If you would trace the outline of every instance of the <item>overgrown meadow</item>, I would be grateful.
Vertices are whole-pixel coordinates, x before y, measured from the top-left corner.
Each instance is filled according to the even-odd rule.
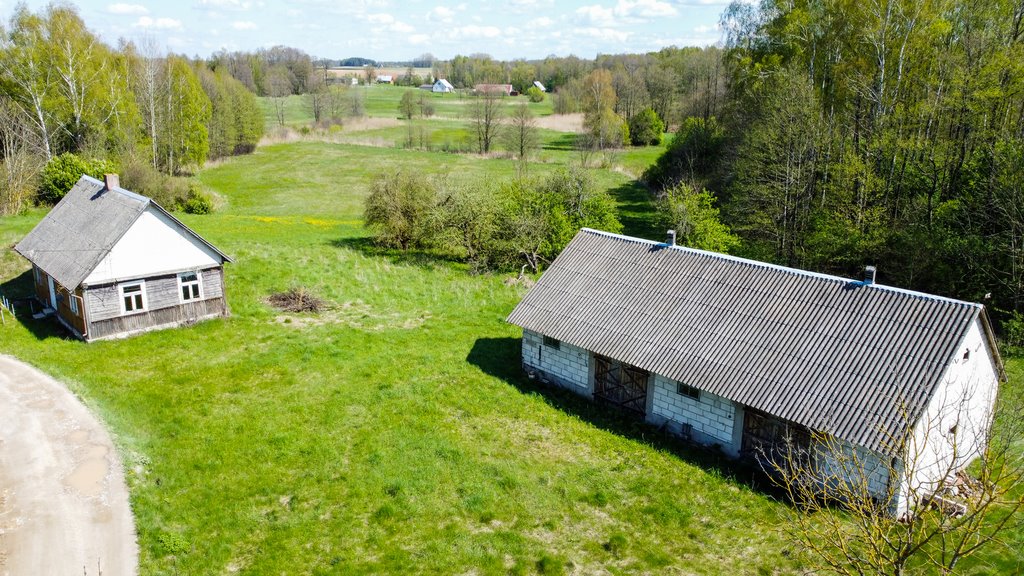
[[[736,468],[713,453],[689,449],[656,430],[570,394],[541,386],[523,377],[519,365],[520,330],[503,320],[526,290],[509,275],[471,275],[463,264],[429,254],[395,254],[375,248],[361,222],[363,200],[375,175],[398,170],[444,174],[481,183],[514,176],[515,164],[506,159],[305,140],[271,145],[205,169],[196,177],[219,205],[214,215],[179,217],[236,260],[225,269],[232,317],[122,340],[85,344],[68,339],[50,323],[21,318],[0,327],[0,352],[15,355],[66,382],[111,428],[126,468],[138,530],[143,574],[351,574],[374,573],[500,574],[791,574],[804,572],[800,551],[791,548],[784,532],[788,509],[755,474]],[[655,159],[657,148],[612,159],[606,167],[593,169],[596,181],[615,195],[628,234],[654,236],[650,195],[633,180],[631,166]],[[265,303],[270,294],[302,286],[328,302],[321,314],[282,314]],[[10,250],[0,254],[0,293],[23,296],[32,289],[28,264]],[[1017,546],[994,547],[969,568],[975,573],[1010,573],[1022,566]],[[559,148],[560,134],[552,134],[530,170],[541,174],[573,160],[575,152]],[[10,247],[45,214],[38,208],[24,215],[0,219],[0,242]],[[1021,367],[1013,362],[1014,386]]]

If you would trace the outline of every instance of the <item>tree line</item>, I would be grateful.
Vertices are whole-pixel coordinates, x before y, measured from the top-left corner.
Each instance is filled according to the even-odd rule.
[[[51,191],[44,199],[52,201],[53,181],[46,176],[90,166],[121,171],[125,185],[172,206],[188,201],[188,183],[173,178],[194,171],[209,159],[254,151],[263,131],[262,114],[254,94],[215,61],[192,60],[158,51],[152,41],[140,46],[123,40],[116,49],[103,43],[85,25],[73,6],[54,4],[35,14],[22,4],[15,11],[5,29],[0,29],[0,191],[0,214],[16,213],[34,200],[42,189]],[[56,162],[48,172],[43,167]]]
[[[1022,44],[1024,4],[1007,0],[973,3],[954,1],[868,0],[788,1],[766,0],[757,5],[734,3],[722,16],[728,46],[723,54],[724,90],[706,113],[685,118],[666,155],[645,176],[656,189],[682,183],[711,192],[722,209],[722,218],[742,240],[738,250],[742,255],[808,269],[854,276],[864,264],[879,264],[879,278],[886,283],[976,301],[983,301],[1003,319],[1018,319],[1024,310],[1024,62]]]

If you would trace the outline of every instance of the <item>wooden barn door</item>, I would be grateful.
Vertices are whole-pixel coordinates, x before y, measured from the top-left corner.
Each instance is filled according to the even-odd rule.
[[[613,404],[642,416],[645,414],[649,373],[642,369],[595,354],[594,391],[595,397]]]
[[[741,454],[753,459],[767,463],[781,463],[785,461],[792,463],[810,463],[811,454],[810,450],[811,440],[810,432],[804,427],[779,419],[768,414],[748,407],[744,411],[744,416]]]

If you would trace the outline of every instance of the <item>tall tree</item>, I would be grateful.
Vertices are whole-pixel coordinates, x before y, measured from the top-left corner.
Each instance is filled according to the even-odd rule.
[[[469,106],[469,114],[471,126],[477,143],[478,153],[485,154],[489,152],[498,135],[502,113],[502,94],[495,90],[486,90],[474,97]]]

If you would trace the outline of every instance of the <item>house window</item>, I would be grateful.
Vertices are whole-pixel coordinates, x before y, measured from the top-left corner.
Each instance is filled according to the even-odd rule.
[[[34,280],[36,284],[41,284],[41,281],[40,272],[38,268],[39,267],[33,266],[33,272]]]
[[[556,350],[560,350],[560,341],[554,338],[547,336],[543,336],[543,345],[547,346]]]
[[[186,302],[200,299],[201,295],[201,283],[200,278],[197,272],[187,272],[179,275],[179,280],[181,292],[181,298],[182,302]]]
[[[688,397],[696,400],[700,400],[700,390],[692,386],[686,384],[682,382],[677,382],[677,394]]]
[[[966,349],[963,355],[963,360],[969,360],[970,356],[970,350],[968,349]]]
[[[123,310],[126,313],[144,311],[146,300],[145,298],[144,283],[141,282],[137,283],[129,284],[121,286],[121,291]]]
[[[68,294],[69,300],[69,306],[71,313],[77,316],[79,313],[78,298],[73,294],[69,292]]]

